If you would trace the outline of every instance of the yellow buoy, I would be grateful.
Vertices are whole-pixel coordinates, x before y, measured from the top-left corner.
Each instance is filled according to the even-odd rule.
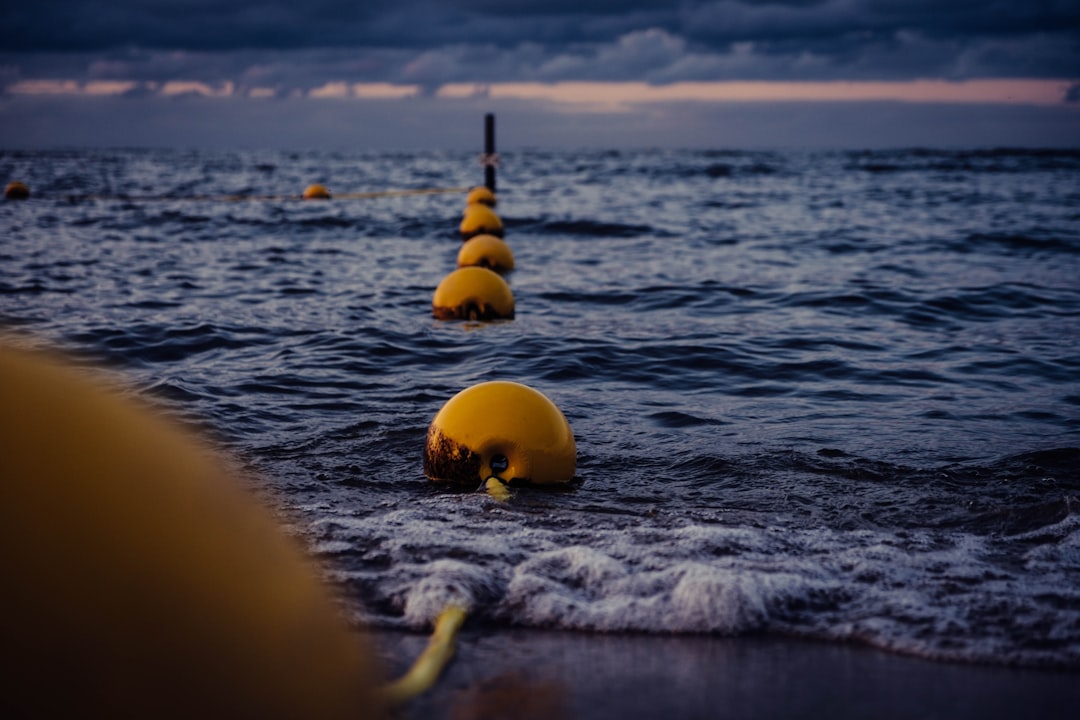
[[[271,517],[204,446],[148,408],[88,380],[87,374],[41,353],[0,347],[0,547],[4,547],[4,588],[0,596],[0,659],[6,671],[3,705],[12,717],[188,718],[193,717],[341,718],[384,717],[376,686],[382,680],[365,640],[349,629],[328,589],[294,542],[279,531]]]
[[[30,194],[29,188],[23,183],[19,181],[14,181],[7,184],[4,191],[4,196],[6,199],[19,200],[29,198]]]
[[[331,199],[331,195],[327,188],[324,185],[316,183],[308,186],[303,193],[303,198],[306,200],[324,200]]]
[[[457,262],[458,267],[477,266],[489,268],[497,272],[506,272],[514,269],[514,256],[508,245],[501,239],[493,235],[483,234],[475,236],[463,243],[458,253]]]
[[[481,204],[490,207],[495,207],[497,203],[496,195],[490,189],[485,186],[478,186],[471,189],[466,198],[466,205]]]
[[[463,241],[480,234],[490,234],[502,238],[504,234],[503,224],[498,215],[488,206],[480,204],[466,205],[459,228]]]
[[[491,270],[481,267],[464,267],[453,271],[442,280],[436,289],[432,300],[433,314],[438,319],[456,319],[479,320],[510,319],[514,317],[515,306],[512,291],[504,279]]]
[[[476,385],[459,392],[442,407],[429,427],[423,457],[423,469],[426,476],[436,482],[477,485],[494,477],[505,482],[522,481],[535,484],[558,484],[572,481],[576,468],[576,446],[570,425],[558,407],[540,392],[522,384],[506,381],[492,381]]]

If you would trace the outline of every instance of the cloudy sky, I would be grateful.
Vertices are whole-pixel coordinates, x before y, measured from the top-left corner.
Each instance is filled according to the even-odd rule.
[[[483,112],[498,114],[500,147],[852,147],[1001,145],[1080,147],[1080,3],[1076,0],[303,0],[50,0],[4,3],[0,13],[0,147],[137,145],[154,146],[373,148],[471,148],[478,145]]]

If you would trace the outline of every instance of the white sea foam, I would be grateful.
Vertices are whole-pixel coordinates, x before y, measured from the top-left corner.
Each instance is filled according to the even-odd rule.
[[[442,608],[453,602],[490,621],[531,627],[573,630],[736,634],[765,631],[866,642],[885,648],[937,658],[1061,665],[1080,664],[1080,591],[1075,582],[1080,563],[1080,522],[1073,517],[1037,532],[1055,542],[1033,546],[1026,556],[1029,567],[1022,572],[995,564],[994,543],[1033,542],[1038,538],[986,538],[958,532],[887,532],[730,527],[690,523],[665,528],[662,520],[635,519],[632,527],[598,518],[586,536],[560,527],[557,516],[518,512],[478,495],[430,497],[410,508],[362,517],[327,517],[316,524],[320,548],[333,555],[344,547],[382,559],[376,568],[341,571],[340,578],[363,588],[362,594],[385,612],[371,612],[365,620],[378,625],[425,629]]]

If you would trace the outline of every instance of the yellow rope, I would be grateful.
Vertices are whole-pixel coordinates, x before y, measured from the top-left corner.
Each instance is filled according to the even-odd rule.
[[[391,706],[400,705],[430,689],[438,678],[442,670],[454,654],[454,643],[457,633],[464,621],[468,611],[461,606],[451,605],[444,609],[436,619],[434,631],[428,645],[407,673],[401,678],[383,688],[381,692],[384,700]]]
[[[384,197],[435,194],[468,192],[471,188],[467,187],[458,187],[456,188],[448,188],[442,189],[438,188],[397,190],[332,194],[332,199],[362,199]]]
[[[509,487],[503,481],[496,477],[489,477],[483,486],[487,493],[496,500],[500,502],[505,502],[512,497],[512,493]]]
[[[303,195],[231,195],[209,196],[120,196],[98,195],[79,195],[67,196],[70,201],[98,200],[167,202],[176,201],[220,202],[266,201],[274,202],[287,201],[305,201]],[[328,200],[341,199],[366,199],[388,197],[469,192],[470,187],[457,187],[453,188],[430,188],[344,193],[332,193]],[[320,202],[314,199],[310,202]]]

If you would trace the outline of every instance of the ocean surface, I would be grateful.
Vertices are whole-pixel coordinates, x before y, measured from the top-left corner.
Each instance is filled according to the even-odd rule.
[[[315,181],[341,193],[471,186],[483,178],[474,152],[430,153],[116,151],[0,152],[0,181],[23,180],[35,195],[26,202],[0,202],[0,326],[122,372],[136,388],[202,429],[258,481],[341,587],[354,619],[379,628],[424,628],[447,601],[466,602],[475,626],[656,633],[770,634],[852,642],[933,659],[1080,668],[1080,153],[1018,150],[835,152],[507,152],[500,158],[498,208],[518,267],[507,277],[516,298],[516,319],[489,323],[435,320],[431,293],[455,264],[464,192],[304,202],[284,198],[229,200],[224,195],[293,196]],[[576,434],[579,478],[569,491],[518,490],[510,502],[434,486],[421,473],[425,430],[443,403],[467,386],[491,379],[517,380],[543,392],[561,408]]]

